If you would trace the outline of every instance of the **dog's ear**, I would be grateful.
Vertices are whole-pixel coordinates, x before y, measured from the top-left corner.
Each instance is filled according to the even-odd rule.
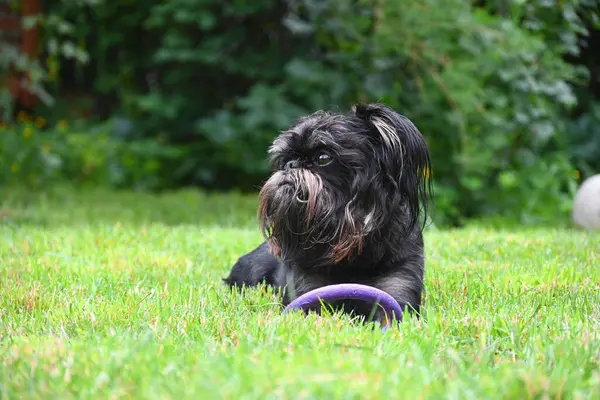
[[[397,185],[401,195],[407,202],[411,211],[412,223],[416,223],[421,215],[424,217],[423,222],[427,219],[429,201],[432,193],[431,182],[431,163],[427,144],[422,134],[410,120],[384,104],[372,103],[354,105],[351,110],[356,116],[370,125],[373,132],[377,137],[381,151],[377,155],[392,184]]]

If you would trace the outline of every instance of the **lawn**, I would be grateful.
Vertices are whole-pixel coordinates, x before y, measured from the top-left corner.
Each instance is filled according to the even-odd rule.
[[[564,229],[532,228],[501,230],[475,226],[457,230],[428,230],[426,234],[427,272],[424,317],[419,320],[408,317],[399,328],[384,332],[354,323],[344,316],[281,315],[275,294],[261,289],[232,294],[220,283],[237,257],[261,241],[255,221],[256,198],[238,195],[205,195],[190,190],[160,195],[57,189],[48,195],[3,191],[0,198],[0,399],[140,398],[155,399],[409,398],[503,399],[552,398],[600,399],[600,235]]]

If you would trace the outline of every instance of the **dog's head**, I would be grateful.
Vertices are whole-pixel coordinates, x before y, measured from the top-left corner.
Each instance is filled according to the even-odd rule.
[[[296,255],[298,251],[312,251],[324,262],[336,263],[360,253],[368,236],[394,224],[404,230],[393,234],[408,234],[422,216],[426,221],[428,199],[430,191],[430,162],[426,141],[412,122],[385,105],[377,104],[362,104],[354,106],[349,114],[337,114],[320,111],[300,119],[275,139],[269,151],[273,173],[261,189],[259,211],[261,229],[275,255],[285,260]]]

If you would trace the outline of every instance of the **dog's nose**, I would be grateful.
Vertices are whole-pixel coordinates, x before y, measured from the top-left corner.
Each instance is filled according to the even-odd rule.
[[[294,169],[300,168],[301,164],[300,163],[298,160],[289,160],[285,165],[285,170]]]

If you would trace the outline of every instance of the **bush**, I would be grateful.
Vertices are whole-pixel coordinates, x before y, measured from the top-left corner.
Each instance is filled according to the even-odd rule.
[[[460,224],[464,218],[493,214],[511,215],[530,221],[566,212],[574,186],[573,159],[567,153],[576,143],[569,131],[575,129],[569,118],[577,99],[574,89],[586,87],[589,70],[565,61],[579,54],[578,40],[585,37],[596,9],[590,0],[511,2],[478,2],[478,7],[459,0],[390,0],[383,2],[352,2],[348,0],[223,2],[216,0],[175,0],[159,3],[54,0],[45,2],[46,15],[61,18],[71,27],[66,35],[47,28],[46,43],[78,43],[71,62],[49,50],[50,58],[64,72],[53,90],[56,96],[72,74],[72,63],[85,64],[80,51],[85,46],[92,65],[80,68],[82,79],[76,84],[96,93],[96,107],[115,121],[125,121],[129,129],[111,129],[107,140],[129,150],[146,168],[137,176],[130,167],[119,177],[97,179],[120,185],[137,183],[149,189],[193,184],[211,188],[255,189],[267,172],[265,151],[270,141],[296,117],[322,108],[346,108],[358,101],[383,101],[412,119],[426,136],[432,150],[438,223]],[[599,159],[600,152],[586,156]],[[104,150],[113,153],[112,144]]]
[[[571,160],[576,165],[579,170],[583,171],[585,175],[592,175],[596,173],[600,173],[600,101],[590,102],[589,109],[571,122],[569,126],[569,144]]]
[[[55,155],[51,141],[39,134],[39,129],[45,125],[45,118],[39,117],[32,121],[21,114],[19,123],[14,125],[0,124],[0,181],[3,185],[16,183],[30,185],[35,187],[54,182],[59,175],[58,171],[61,167],[61,160]]]
[[[34,188],[41,188],[55,183],[67,181],[82,185],[98,185],[114,187],[131,187],[141,189],[153,188],[157,186],[162,162],[171,158],[181,156],[178,152],[154,140],[142,140],[131,142],[114,137],[111,131],[112,124],[108,123],[94,128],[73,126],[63,120],[52,127],[47,127],[44,117],[30,118],[22,112],[17,123],[0,125],[0,182],[4,185],[24,185]]]

